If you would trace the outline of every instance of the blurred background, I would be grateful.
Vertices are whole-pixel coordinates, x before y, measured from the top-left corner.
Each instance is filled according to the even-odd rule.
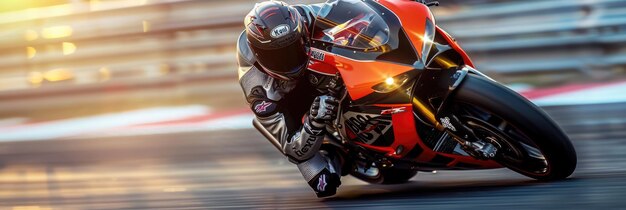
[[[174,199],[183,207],[188,205],[199,207],[245,203],[238,207],[253,208],[258,204],[276,208],[297,206],[299,202],[260,193],[270,188],[277,193],[300,193],[316,206],[331,207],[335,204],[317,203],[295,170],[251,128],[249,114],[236,78],[235,42],[243,27],[243,17],[257,1],[238,0],[4,0],[0,4],[0,133],[0,204],[15,209],[146,208],[171,205],[163,199]],[[603,151],[621,159],[623,152],[610,150],[611,146],[623,146],[626,87],[626,0],[440,0],[441,6],[432,9],[438,25],[448,31],[472,57],[478,69],[542,104],[576,142],[579,151]],[[484,190],[505,189],[504,194],[515,196],[517,191],[508,187],[524,185],[526,179],[500,171],[505,179],[495,182],[468,181],[453,175],[443,177],[461,188],[413,184],[408,187],[352,187],[345,197],[377,197],[380,192],[391,192],[383,200],[408,191],[431,195],[418,189],[433,189],[438,192]],[[610,137],[610,142],[596,148],[579,139]],[[240,148],[248,140],[261,147],[256,157]],[[615,204],[617,200],[602,201],[603,195],[592,199],[594,204]],[[251,173],[260,173],[267,185],[259,185]],[[581,105],[581,98],[595,97],[598,101]],[[353,200],[341,200],[337,203],[351,207]],[[292,4],[322,1],[286,1]],[[424,178],[436,182],[440,179],[431,175]],[[234,162],[223,160],[224,156],[238,160]],[[215,178],[230,174],[231,179]],[[240,198],[231,202],[225,196]],[[253,190],[242,186],[258,185]],[[612,192],[608,198],[623,194]],[[566,189],[571,183],[562,183]]]
[[[252,6],[254,1],[179,0],[5,0],[0,6],[0,110],[0,116],[22,116],[60,118],[68,116],[167,104],[211,104],[215,106],[244,106],[240,97],[216,97],[216,94],[232,95],[240,93],[236,80],[235,40],[242,29],[242,19]],[[433,8],[438,24],[456,38],[477,64],[479,69],[502,82],[520,87],[553,86],[570,83],[601,82],[625,78],[626,50],[623,43],[626,39],[626,2],[610,0],[493,1],[487,0],[445,0],[441,7]],[[292,3],[309,3],[321,1],[293,1]]]

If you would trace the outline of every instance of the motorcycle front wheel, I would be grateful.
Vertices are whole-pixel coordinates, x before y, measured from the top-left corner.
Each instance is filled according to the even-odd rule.
[[[540,180],[556,180],[566,178],[572,174],[577,164],[576,152],[569,139],[553,120],[539,108],[517,93],[492,80],[476,75],[468,74],[452,96],[450,107],[455,116],[466,126],[473,131],[475,137],[489,143],[493,144],[498,150],[493,159],[502,165],[525,176]]]

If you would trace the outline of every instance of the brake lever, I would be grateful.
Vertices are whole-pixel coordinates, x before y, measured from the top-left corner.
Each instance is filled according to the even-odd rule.
[[[340,113],[342,113],[343,109],[341,105],[347,94],[347,93],[343,88],[343,82],[339,73],[336,73],[335,75],[330,81],[328,85],[328,92],[333,96],[338,98],[339,99],[339,103],[337,112],[337,117],[331,125],[335,130],[337,132],[337,136],[333,135],[334,136],[340,140],[342,144],[345,144],[346,142],[340,131],[342,129]]]
[[[334,77],[330,80],[326,88],[330,95],[334,97],[339,97],[340,89],[341,89],[342,81],[339,73],[336,73]]]

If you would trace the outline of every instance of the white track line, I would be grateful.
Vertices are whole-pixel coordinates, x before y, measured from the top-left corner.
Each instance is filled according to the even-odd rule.
[[[220,131],[221,130],[231,130],[248,129],[252,128],[252,120],[253,116],[250,112],[222,118],[192,123],[184,123],[172,125],[161,125],[117,128],[108,131],[93,133],[72,137],[70,138],[90,138],[109,137],[132,136],[152,135],[176,133],[195,132]]]
[[[146,109],[133,111],[109,114],[87,117],[65,120],[54,121],[35,124],[28,124],[20,126],[0,129],[0,141],[15,141],[38,140],[54,139],[77,135],[83,133],[92,133],[119,127],[123,127],[141,124],[167,121],[186,118],[201,115],[208,114],[209,110],[206,106],[192,105],[191,106],[175,107],[166,107]]]

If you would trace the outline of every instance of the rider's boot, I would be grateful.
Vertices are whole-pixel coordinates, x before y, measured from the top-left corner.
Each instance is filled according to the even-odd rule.
[[[341,174],[341,162],[340,157],[334,155],[322,150],[319,151],[314,157],[297,165],[309,185],[315,192],[318,198],[332,196],[336,194],[337,189],[341,184],[340,178]]]

